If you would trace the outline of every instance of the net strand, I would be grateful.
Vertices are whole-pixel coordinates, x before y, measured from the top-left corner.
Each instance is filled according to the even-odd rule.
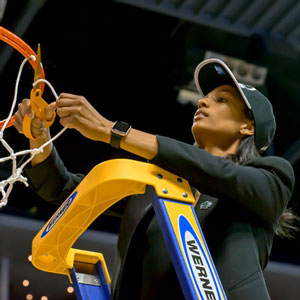
[[[0,141],[6,150],[8,151],[9,155],[0,159],[0,163],[2,163],[11,160],[12,162],[12,174],[7,179],[0,181],[0,194],[1,192],[0,208],[6,206],[10,194],[13,188],[14,182],[21,182],[27,187],[28,185],[27,178],[22,175],[23,170],[28,163],[39,153],[43,152],[44,148],[58,138],[68,127],[67,125],[53,137],[48,141],[42,145],[38,148],[30,149],[19,151],[15,153],[8,143],[4,139],[4,131],[9,121],[13,114],[17,101],[17,97],[19,84],[21,76],[25,63],[31,59],[35,59],[34,55],[29,58],[25,58],[21,64],[18,73],[16,81],[13,102],[10,110],[9,115],[0,131]],[[40,82],[45,82],[52,92],[57,101],[58,96],[55,90],[51,84],[47,80],[43,79],[39,79],[33,83],[33,87]],[[17,167],[17,157],[30,154],[30,157],[19,167]]]
[[[35,57],[33,56],[28,57],[30,58],[25,58],[21,64],[19,69],[15,85],[14,96],[13,100],[9,114],[9,115],[4,124],[0,132],[0,136],[1,138],[3,137],[3,133],[7,125],[7,124],[11,118],[13,114],[14,109],[17,101],[17,96],[20,79],[24,66],[28,60],[29,61],[30,59],[34,59],[35,61]]]

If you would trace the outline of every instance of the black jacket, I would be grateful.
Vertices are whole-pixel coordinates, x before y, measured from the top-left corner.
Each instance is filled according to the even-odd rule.
[[[241,166],[210,154],[206,151],[170,138],[158,136],[159,151],[152,163],[188,180],[191,185],[202,193],[195,209],[216,267],[225,291],[229,300],[261,300],[270,299],[265,284],[262,271],[266,266],[272,245],[272,241],[279,219],[291,196],[294,184],[294,176],[293,169],[287,161],[278,157],[268,157],[253,159]],[[111,211],[122,215],[122,220],[118,243],[117,261],[112,280],[112,299],[119,300],[124,299],[184,299],[151,205],[151,189],[144,195],[134,195],[120,201]],[[65,200],[82,179],[84,175],[76,175],[67,171],[54,149],[50,157],[39,165],[25,171],[32,185],[42,198],[53,203],[60,203]],[[199,209],[204,201],[210,201],[214,204],[207,210]]]

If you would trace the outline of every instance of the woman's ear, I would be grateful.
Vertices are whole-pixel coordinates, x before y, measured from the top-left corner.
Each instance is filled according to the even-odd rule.
[[[251,136],[254,135],[254,129],[255,131],[254,123],[253,121],[249,121],[249,122],[243,124],[240,129],[240,134],[244,136],[247,135]]]

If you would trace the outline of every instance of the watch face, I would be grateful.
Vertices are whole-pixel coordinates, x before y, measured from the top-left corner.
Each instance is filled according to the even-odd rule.
[[[127,135],[131,128],[131,126],[127,123],[120,121],[116,121],[111,130],[111,138],[110,145],[115,148],[118,149],[120,149],[120,143],[122,138]]]
[[[128,132],[131,127],[129,124],[121,121],[117,121],[112,128],[112,132],[113,132],[120,135],[125,136]]]
[[[116,123],[113,127],[114,130],[117,130],[123,132],[127,132],[128,128],[129,130],[130,125],[127,123],[120,121]]]

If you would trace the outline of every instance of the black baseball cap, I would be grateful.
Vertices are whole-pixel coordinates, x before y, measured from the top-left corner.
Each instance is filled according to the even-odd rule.
[[[259,152],[265,151],[271,143],[274,137],[276,129],[276,123],[272,105],[268,99],[254,87],[246,84],[239,83],[227,65],[222,60],[214,58],[210,58],[200,63],[196,68],[194,74],[194,78],[197,89],[202,97],[203,97],[217,87],[223,85],[231,85],[237,88],[246,104],[252,114],[255,126],[255,145]]]

